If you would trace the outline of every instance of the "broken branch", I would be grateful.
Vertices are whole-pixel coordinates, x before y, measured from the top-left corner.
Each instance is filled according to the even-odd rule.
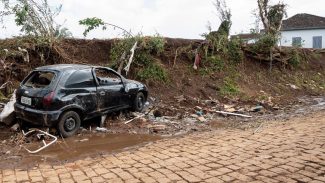
[[[227,115],[231,115],[236,116],[247,118],[252,118],[252,116],[246,115],[235,113],[220,111],[213,111],[219,114]]]
[[[138,119],[145,116],[147,114],[143,114],[143,115],[138,116],[130,120],[125,122],[125,124],[126,124],[130,123],[136,119]]]
[[[131,51],[131,56],[130,56],[127,66],[123,69],[126,71],[126,75],[127,75],[130,69],[131,64],[132,64],[135,51],[135,50],[137,47],[138,42],[136,41],[132,48],[131,47],[130,53]]]
[[[120,63],[119,67],[117,71],[120,75],[121,74],[123,67],[123,66],[125,62],[126,52],[123,52],[123,53],[119,61]]]

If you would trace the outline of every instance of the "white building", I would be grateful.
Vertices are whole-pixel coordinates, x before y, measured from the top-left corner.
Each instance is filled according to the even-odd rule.
[[[281,31],[281,35],[280,46],[300,46],[304,48],[325,48],[325,17],[321,17],[313,15],[307,14],[298,14],[288,19],[283,21],[283,25]]]

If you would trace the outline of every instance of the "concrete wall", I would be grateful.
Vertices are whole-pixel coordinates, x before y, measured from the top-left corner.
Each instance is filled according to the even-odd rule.
[[[302,41],[302,47],[307,48],[313,48],[313,37],[316,36],[322,36],[322,48],[325,48],[325,29],[316,29],[312,30],[302,30],[286,31],[282,31],[281,35],[280,46],[292,46],[292,38],[295,37],[301,37]]]

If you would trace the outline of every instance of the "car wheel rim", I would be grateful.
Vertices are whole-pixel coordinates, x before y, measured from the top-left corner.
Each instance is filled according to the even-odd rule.
[[[71,131],[74,130],[75,126],[76,126],[76,122],[74,118],[70,117],[71,118],[67,118],[64,124],[64,126],[67,131]]]
[[[144,104],[143,105],[144,101],[143,97],[139,97],[138,100],[138,109],[142,109]]]

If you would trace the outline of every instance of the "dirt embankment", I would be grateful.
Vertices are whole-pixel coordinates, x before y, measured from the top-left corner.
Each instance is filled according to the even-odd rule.
[[[230,64],[221,60],[218,69],[212,71],[207,68],[207,61],[203,60],[198,71],[193,69],[193,52],[202,41],[198,40],[176,39],[165,38],[164,52],[158,56],[154,56],[155,61],[167,72],[168,78],[168,82],[146,82],[150,90],[150,95],[164,104],[170,106],[178,105],[189,106],[196,106],[198,100],[216,100],[226,103],[239,102],[255,104],[259,102],[283,105],[295,102],[297,97],[308,95],[323,95],[325,91],[325,54],[321,52],[316,54],[309,50],[303,50],[307,59],[297,68],[285,68],[280,65],[276,65],[270,73],[268,64],[263,61],[253,60],[245,57],[241,63],[234,65]],[[8,40],[0,40],[0,50],[8,49],[10,53],[6,57],[5,61],[12,69],[1,73],[0,84],[9,79],[16,81],[16,86],[31,69],[41,65],[63,63],[81,63],[107,66],[112,62],[111,57],[111,51],[114,40],[91,40],[69,39],[63,40],[59,42],[51,49],[40,44],[37,46],[30,42],[17,39],[12,39]],[[29,64],[25,61],[22,52],[17,51],[18,47],[27,48],[29,55]],[[132,79],[138,79],[131,66],[131,73],[128,77]],[[187,99],[180,101],[174,98],[184,97]],[[2,59],[4,54],[2,50],[0,55]]]
[[[289,118],[297,114],[307,114],[312,112],[312,105],[316,111],[324,109],[324,98],[313,97],[310,101],[310,96],[325,96],[325,54],[321,51],[316,54],[311,50],[300,50],[306,58],[295,68],[290,68],[277,64],[269,72],[269,64],[263,61],[246,58],[240,63],[233,64],[221,59],[214,63],[216,67],[211,69],[209,61],[203,59],[198,70],[193,70],[194,54],[196,49],[202,41],[198,40],[174,39],[166,38],[163,52],[158,55],[153,55],[153,61],[165,70],[168,78],[165,82],[161,81],[142,81],[148,85],[150,92],[150,102],[156,108],[146,118],[137,120],[127,125],[123,123],[129,119],[123,116],[118,119],[114,116],[106,122],[110,133],[150,133],[153,127],[163,127],[162,130],[157,128],[156,133],[167,135],[183,134],[194,131],[207,130],[214,128],[243,127],[244,129],[253,127],[257,128],[265,119],[276,118]],[[0,85],[9,79],[13,82],[13,89],[33,68],[43,65],[65,63],[78,63],[108,66],[113,62],[112,55],[113,40],[83,40],[69,39],[58,42],[50,49],[46,45],[38,44],[18,39],[0,40],[0,59],[3,65],[0,75]],[[0,160],[10,161],[14,159],[19,163],[24,155],[18,145],[21,134],[9,132],[8,128],[0,125],[0,152]],[[225,118],[216,114],[215,110],[223,110],[253,115],[254,117],[250,120],[239,118]],[[83,141],[94,133],[96,127],[84,126],[83,133],[77,137]],[[133,64],[128,78],[140,80],[134,70],[137,65]],[[13,91],[2,91],[1,100]],[[263,110],[252,112],[256,106],[263,106]],[[18,47],[28,50],[28,59],[24,51],[19,51]],[[300,106],[307,106],[306,110]],[[303,96],[308,96],[306,100]]]

